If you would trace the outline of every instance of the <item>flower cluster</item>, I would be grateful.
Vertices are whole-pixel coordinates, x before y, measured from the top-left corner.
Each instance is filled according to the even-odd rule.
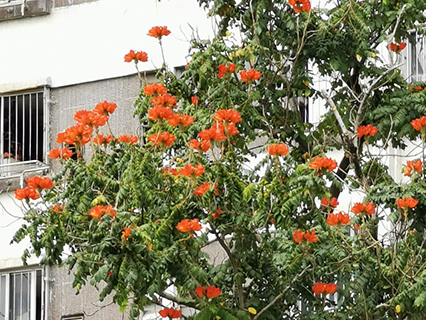
[[[309,167],[315,170],[320,170],[324,168],[331,172],[337,167],[337,163],[336,161],[329,158],[320,157],[316,157],[309,163]]]
[[[327,219],[327,224],[330,226],[341,225],[345,225],[349,224],[350,220],[350,219],[349,215],[341,212],[340,212],[336,214],[330,213]]]
[[[329,207],[334,208],[336,208],[339,203],[337,200],[338,199],[334,197],[330,199],[326,198],[322,198],[321,201],[321,205],[325,207],[331,206]]]
[[[120,142],[131,144],[134,144],[138,142],[138,137],[133,135],[122,135],[117,138],[117,141]]]
[[[398,54],[405,48],[407,44],[403,42],[397,43],[395,43],[391,42],[388,46],[387,44],[387,49]]]
[[[315,283],[312,288],[313,292],[317,295],[324,293],[327,294],[332,294],[336,292],[338,288],[338,286],[332,283],[328,283],[328,284],[320,282],[316,283]]]
[[[203,165],[200,164],[195,166],[192,166],[192,164],[187,164],[187,165],[179,170],[177,169],[170,169],[166,168],[165,167],[164,172],[168,172],[174,176],[183,176],[190,177],[193,175],[197,177],[201,176],[204,172],[205,169]]]
[[[113,137],[112,135],[106,135],[98,134],[93,140],[94,143],[99,145],[108,144],[115,139]]]
[[[74,153],[73,151],[67,148],[58,149],[60,148],[53,148],[47,156],[53,159],[57,159],[60,158],[64,160],[69,159]]]
[[[417,206],[418,202],[417,200],[411,197],[406,197],[402,199],[397,199],[395,202],[398,207],[403,209],[405,210],[409,208],[413,208]]]
[[[93,111],[101,115],[103,114],[108,116],[113,113],[117,107],[118,106],[114,103],[104,101],[99,103],[98,103],[95,107]]]
[[[242,121],[242,119],[240,114],[238,111],[231,109],[221,109],[223,110],[218,110],[213,117],[213,119],[219,122],[229,121],[230,122],[235,124],[241,121]]]
[[[201,298],[205,296],[209,299],[212,298],[216,298],[223,292],[220,290],[221,289],[214,286],[205,287],[197,286],[195,290],[195,293]]]
[[[168,36],[171,32],[171,31],[167,29],[167,26],[155,26],[150,29],[147,35],[161,40],[162,37],[164,36]]]
[[[184,232],[199,231],[201,230],[201,224],[199,223],[199,219],[195,219],[189,220],[191,219],[185,219],[181,221],[180,221],[176,227],[180,232]]]
[[[360,138],[364,136],[367,136],[367,138],[373,136],[378,132],[378,128],[369,124],[365,126],[359,126],[357,130],[357,137]]]
[[[61,144],[64,143],[70,145],[75,145],[82,146],[88,143],[91,139],[91,135],[93,131],[94,130],[90,127],[83,125],[76,125],[66,129],[66,131],[58,134],[56,139],[56,143],[57,142]]]
[[[298,13],[302,11],[309,12],[311,8],[311,5],[309,0],[289,0],[289,4],[292,5],[295,12]]]
[[[182,310],[177,310],[172,307],[173,308],[165,308],[159,311],[160,316],[164,318],[168,317],[173,319],[178,318],[180,318],[182,314]]]
[[[175,114],[173,115],[167,119],[168,124],[174,127],[178,126],[180,123],[185,128],[193,123],[195,119],[191,116],[187,115]]]
[[[139,61],[143,62],[147,62],[148,60],[148,56],[146,52],[141,51],[137,52],[139,51],[130,50],[130,52],[124,56],[124,60],[125,62],[129,62],[133,61],[136,63],[140,62]]]
[[[258,80],[262,75],[263,74],[259,72],[254,69],[251,69],[247,71],[246,70],[240,71],[241,81],[246,82]]]
[[[375,205],[372,203],[365,203],[367,204],[361,203],[355,203],[351,210],[351,212],[355,214],[364,213],[368,215],[369,216],[373,215],[375,212]]]
[[[286,144],[282,143],[278,144],[272,144],[266,147],[267,151],[268,149],[269,155],[273,156],[278,154],[279,155],[284,156],[288,154],[289,150]]]
[[[27,186],[28,187],[21,189],[14,190],[15,198],[19,200],[27,199],[37,200],[40,196],[40,191],[45,189],[49,189],[53,188],[53,183],[51,179],[47,177],[43,177],[35,176],[26,180]]]
[[[106,206],[97,205],[89,211],[89,214],[92,218],[100,220],[102,216],[107,215],[111,215],[109,216],[114,217],[118,214],[117,213],[111,205],[104,205]]]
[[[228,72],[233,73],[235,71],[236,67],[236,65],[231,63],[229,65],[223,64],[219,65],[218,69],[219,69],[218,73],[218,77],[221,78],[223,78],[226,74]]]
[[[153,106],[157,106],[170,107],[176,108],[177,106],[177,98],[167,93],[164,93],[164,94],[156,96],[153,96],[150,101]]]
[[[168,132],[163,132],[159,134],[153,134],[148,137],[148,141],[152,143],[156,146],[158,146],[162,143],[163,143],[168,147],[170,147],[176,139],[176,137]]]
[[[219,192],[218,191],[217,186],[215,183],[214,185],[211,183],[206,182],[201,185],[197,187],[193,193],[193,194],[198,195],[202,197],[203,197],[206,192],[210,190],[211,186],[214,186],[215,195],[218,196]]]
[[[412,120],[411,123],[410,123],[413,128],[418,131],[424,130],[426,127],[426,118],[424,115],[423,117],[416,119]]]
[[[422,161],[418,160],[414,160],[416,161],[407,161],[407,165],[403,168],[404,176],[410,176],[413,170],[417,173],[420,173],[422,170]]]
[[[295,242],[296,243],[300,243],[306,240],[311,243],[317,242],[318,240],[318,239],[315,233],[315,230],[312,230],[304,232],[302,230],[298,229],[293,233],[293,238]]]
[[[147,96],[158,95],[162,95],[167,93],[167,89],[163,84],[153,83],[154,84],[146,85],[144,88],[144,94]]]

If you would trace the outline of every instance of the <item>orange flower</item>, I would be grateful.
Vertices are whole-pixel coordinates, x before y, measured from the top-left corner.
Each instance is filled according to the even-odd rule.
[[[168,27],[166,26],[161,27],[159,26],[155,26],[150,29],[147,35],[160,39],[160,41],[163,36],[167,36],[172,32],[166,28]]]
[[[15,197],[16,199],[21,200],[26,199],[26,200],[30,199],[35,200],[39,198],[40,196],[38,192],[36,190],[29,187],[22,189],[18,189],[14,191]]]
[[[292,5],[295,12],[298,13],[301,11],[309,12],[311,8],[310,1],[308,0],[289,0],[289,4]]]
[[[202,197],[203,197],[206,192],[210,190],[211,186],[214,186],[215,194],[217,197],[219,193],[218,192],[217,186],[215,183],[214,185],[211,183],[205,182],[205,183],[197,187],[193,194],[198,195]]]
[[[147,85],[144,88],[144,94],[147,96],[151,96],[155,94],[162,95],[166,93],[167,93],[167,88],[162,85],[164,84],[153,83],[155,84]]]
[[[126,62],[130,62],[135,59],[135,52],[134,50],[130,50],[130,52],[124,56],[124,61]]]
[[[27,179],[26,182],[29,188],[36,190],[37,189],[41,189],[41,190],[45,189],[49,189],[53,188],[53,184],[51,179],[47,177],[43,177],[35,176]]]
[[[92,218],[99,219],[104,215],[111,215],[109,216],[114,217],[118,214],[117,213],[113,208],[114,207],[110,205],[100,206],[102,205],[97,205],[89,211],[89,214]]]
[[[203,140],[210,141],[208,140],[222,141],[226,140],[226,137],[224,133],[224,128],[223,123],[221,127],[219,124],[215,124],[209,129],[207,129],[202,131],[197,135]]]
[[[108,116],[104,114],[100,114],[93,111],[81,110],[80,110],[76,112],[74,116],[74,120],[76,120],[78,124],[84,126],[97,127],[105,125],[108,119]]]
[[[217,212],[213,212],[212,214],[213,218],[218,219],[219,217],[223,212],[220,207],[217,207]]]
[[[124,227],[122,235],[124,241],[126,241],[130,235],[131,234],[131,230],[133,229],[125,227]]]
[[[272,144],[265,148],[268,150],[269,154],[273,156],[277,154],[283,156],[287,155],[289,151],[287,146],[283,143],[279,144]]]
[[[212,298],[216,298],[223,292],[220,290],[221,289],[214,286],[205,287],[197,286],[195,290],[195,293],[201,298],[205,296],[209,299]]]
[[[361,213],[362,212],[366,213],[369,216],[373,215],[375,212],[375,205],[372,203],[365,203],[367,204],[359,203],[355,203],[351,210],[352,213],[357,214]]]
[[[164,119],[168,119],[174,116],[174,114],[170,107],[163,107],[158,105],[158,106],[155,107],[148,110],[148,119],[154,121],[155,121],[159,118]]]
[[[332,208],[336,208],[339,203],[338,204],[337,198],[333,197],[332,199],[331,197],[331,200],[327,198],[322,198],[321,201],[322,206],[326,207],[329,206]]]
[[[317,242],[318,240],[318,239],[315,233],[315,230],[312,230],[304,232],[302,230],[298,229],[293,233],[293,239],[296,243],[300,243],[305,240],[309,241],[311,243]]]
[[[237,111],[232,109],[229,109],[225,110],[221,110],[217,111],[213,117],[213,119],[219,122],[228,121],[229,121],[235,124],[241,121],[242,121],[240,113]]]
[[[48,157],[53,159],[57,159],[60,158],[65,160],[71,158],[74,153],[73,151],[67,148],[61,148],[63,149],[56,148],[52,149],[48,155]]]
[[[148,141],[153,143],[155,146],[159,146],[163,141],[166,146],[171,146],[176,139],[175,136],[167,132],[163,132],[159,134],[153,134],[148,137]]]
[[[103,101],[104,102],[99,102],[95,107],[93,111],[101,115],[107,115],[107,116],[113,113],[117,107],[118,106],[114,103]]]
[[[214,286],[208,286],[210,287],[206,287],[206,294],[207,298],[215,298],[219,296],[222,292],[223,291],[219,290],[221,289]]]
[[[332,283],[324,284],[326,283],[318,282],[320,283],[315,283],[313,287],[312,288],[313,292],[317,295],[322,294],[320,293],[332,294],[336,292],[338,288],[338,286]]]
[[[134,144],[138,142],[138,137],[133,135],[122,135],[117,138],[117,141],[125,143]]]
[[[66,129],[64,138],[64,142],[69,145],[77,144],[81,146],[85,145],[86,144],[90,141],[93,130],[91,127],[80,125],[76,125]]]
[[[367,136],[367,138],[375,135],[378,131],[377,127],[373,126],[370,124],[369,124],[365,126],[359,126],[357,130],[357,134],[358,138],[360,138],[364,136]]]
[[[223,78],[226,74],[228,72],[233,73],[235,71],[236,67],[236,65],[231,63],[227,66],[228,65],[224,64],[219,65],[218,69],[219,69],[218,73],[218,77],[221,78]]]
[[[302,230],[298,229],[299,230],[295,230],[293,234],[293,238],[295,243],[301,243],[304,239],[304,232]]]
[[[324,168],[331,172],[337,167],[337,162],[334,160],[328,158],[320,157],[316,157],[309,163],[309,167],[315,170],[320,170],[323,168]]]
[[[189,220],[190,219],[185,219],[180,222],[179,223],[176,227],[180,232],[184,232],[199,231],[201,230],[201,224],[199,223],[199,219],[195,219]]]
[[[311,243],[317,242],[318,240],[318,239],[315,233],[315,230],[311,230],[309,234],[309,231],[306,231],[304,235],[304,238]]]
[[[164,318],[168,317],[173,319],[176,318],[180,318],[182,313],[182,310],[177,310],[172,307],[173,308],[165,308],[159,311],[160,316]]]
[[[182,175],[184,176],[191,177],[191,175],[195,175],[197,177],[201,176],[204,172],[204,166],[202,165],[197,165],[194,167],[193,168],[192,164],[188,164],[183,168],[178,171],[177,172],[178,175]]]
[[[204,296],[205,288],[200,286],[197,286],[195,290],[195,292],[201,299]]]
[[[64,143],[65,142],[66,134],[65,132],[62,132],[57,134],[56,142],[60,144]]]
[[[403,42],[401,42],[398,44],[391,42],[390,45],[387,45],[387,49],[391,48],[390,49],[390,51],[396,52],[398,54],[405,48],[407,44]]]
[[[61,213],[63,213],[65,209],[65,205],[63,204],[57,205],[59,204],[55,204],[54,208],[52,210],[60,214]]]
[[[187,115],[183,115],[175,114],[174,115],[168,118],[167,121],[171,126],[178,126],[180,123],[184,126],[182,127],[186,127],[190,125],[194,122],[195,119],[191,116]]]
[[[410,176],[412,172],[413,168],[415,172],[420,173],[422,170],[422,161],[418,160],[414,160],[416,161],[407,161],[407,165],[403,168],[404,176]]]
[[[152,97],[151,100],[151,104],[154,106],[161,106],[166,107],[171,106],[175,108],[176,106],[177,101],[176,97],[173,96],[167,93],[161,95]]]
[[[198,105],[199,99],[197,96],[193,96],[192,98],[191,96],[191,103],[194,105]]]
[[[197,139],[194,139],[189,142],[189,146],[194,149],[198,151],[201,149],[202,150],[205,152],[206,152],[211,148],[211,144],[210,141],[206,140],[202,140],[200,143]]]
[[[409,208],[413,208],[418,205],[418,201],[411,197],[406,197],[402,199],[398,199],[395,201],[397,206],[405,210]]]
[[[114,136],[110,135],[105,136],[107,135],[98,134],[93,140],[94,143],[100,145],[104,144],[108,144],[115,139],[112,137]]]
[[[254,81],[259,79],[262,75],[263,74],[253,69],[248,70],[250,71],[242,70],[244,71],[240,71],[241,80],[244,82]]]
[[[415,130],[420,131],[426,127],[426,118],[424,115],[423,117],[416,119],[412,120],[411,123],[410,123]]]
[[[345,225],[349,224],[350,220],[350,218],[348,214],[345,214],[341,212],[337,214],[330,214],[328,218],[327,219],[327,224],[331,226],[338,225]]]

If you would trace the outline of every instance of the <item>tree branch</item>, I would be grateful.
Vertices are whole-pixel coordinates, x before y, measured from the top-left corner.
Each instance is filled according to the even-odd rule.
[[[258,320],[263,313],[265,312],[274,305],[277,301],[281,299],[284,295],[293,285],[300,277],[302,277],[307,270],[309,268],[305,268],[302,272],[296,275],[296,276],[284,290],[277,296],[267,305],[252,319],[254,320]]]

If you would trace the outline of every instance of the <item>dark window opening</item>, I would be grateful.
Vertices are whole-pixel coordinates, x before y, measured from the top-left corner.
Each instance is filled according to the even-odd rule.
[[[1,101],[0,110],[3,116],[1,127],[2,132],[1,139],[2,146],[3,158],[12,158],[19,161],[38,160],[43,161],[44,150],[43,146],[44,128],[44,116],[43,93],[30,93],[18,95],[14,95],[1,97]]]

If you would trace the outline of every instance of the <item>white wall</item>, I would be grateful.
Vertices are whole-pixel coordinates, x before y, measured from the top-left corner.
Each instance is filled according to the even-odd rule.
[[[23,265],[21,259],[22,254],[25,249],[29,247],[30,242],[28,238],[24,239],[20,244],[9,244],[15,233],[24,222],[22,219],[23,215],[20,205],[21,205],[21,201],[15,200],[13,192],[8,193],[0,193],[0,269],[11,268],[21,266]],[[34,257],[27,262],[31,264],[39,260]]]
[[[71,6],[54,8],[50,15],[32,18],[26,18],[0,23],[0,92],[5,90],[14,83],[14,90],[19,83],[51,77],[53,87],[126,75],[135,72],[134,63],[124,63],[123,57],[130,49],[146,51],[150,61],[140,64],[142,69],[151,70],[161,66],[162,61],[157,39],[147,36],[148,30],[154,26],[167,26],[172,33],[163,39],[167,63],[172,66],[185,65],[192,31],[189,25],[203,38],[211,37],[213,33],[213,21],[207,19],[207,12],[200,8],[195,0],[101,0],[93,2]]]

